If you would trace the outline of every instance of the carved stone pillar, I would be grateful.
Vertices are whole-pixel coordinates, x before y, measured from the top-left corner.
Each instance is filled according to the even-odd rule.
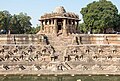
[[[43,24],[44,20],[39,21],[41,22],[40,25],[41,23],[40,31],[43,32],[44,30]]]
[[[64,19],[63,22],[63,35],[67,35],[67,19]]]
[[[50,33],[53,33],[54,25],[54,21],[55,20],[51,19],[51,24]]]
[[[47,25],[49,25],[49,20],[47,20]]]
[[[53,32],[56,36],[57,34],[57,27],[58,29],[57,24],[57,19],[54,19],[54,23]]]
[[[51,25],[55,24],[54,23],[54,20],[52,18],[51,20]]]
[[[78,31],[80,29],[78,29],[78,26],[79,26],[79,21],[76,21],[77,22],[76,29]],[[77,32],[78,33],[78,32]]]
[[[49,25],[51,25],[51,20],[49,20]]]
[[[44,32],[47,33],[47,29],[48,31],[47,26],[48,22],[49,21],[45,20],[45,27]]]
[[[68,30],[67,28],[67,32],[69,35],[71,30],[70,26],[69,19],[67,19],[67,26]]]
[[[70,25],[72,25],[72,20],[70,20]]]
[[[70,32],[73,33],[74,31],[74,29],[72,25],[72,20],[70,20],[70,27],[69,25],[70,29]]]
[[[49,31],[49,33],[52,33],[53,27],[53,21],[54,20],[50,19],[50,23],[49,28],[50,26]]]
[[[51,29],[51,20],[48,20],[48,33],[50,33]]]
[[[73,25],[75,25],[75,20],[73,20]]]

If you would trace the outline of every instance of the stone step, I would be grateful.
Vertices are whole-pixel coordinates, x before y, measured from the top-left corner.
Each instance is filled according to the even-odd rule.
[[[48,40],[50,43],[50,44],[55,46],[56,44],[56,46],[60,45],[61,46],[62,45],[64,45],[62,46],[67,45],[72,43],[72,38],[70,37],[56,37],[48,36]],[[67,41],[67,42],[66,43],[66,41]]]

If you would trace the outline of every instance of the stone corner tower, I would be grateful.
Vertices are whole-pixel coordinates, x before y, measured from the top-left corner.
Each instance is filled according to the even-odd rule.
[[[78,33],[77,29],[78,31],[78,26],[80,19],[79,21],[79,16],[72,12],[66,12],[66,11],[63,6],[58,6],[60,7],[56,7],[54,11],[51,13],[47,13],[42,16],[41,17],[39,21],[41,22],[41,26],[40,31],[36,34],[47,34],[62,35],[68,35],[73,33],[75,33],[73,34]]]

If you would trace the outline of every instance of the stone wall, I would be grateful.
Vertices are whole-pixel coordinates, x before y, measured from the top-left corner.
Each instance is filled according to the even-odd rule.
[[[0,36],[0,44],[41,44],[46,41],[45,36],[46,35],[42,35],[28,34],[12,34],[8,35],[10,34],[4,35],[5,34],[1,35]]]
[[[80,35],[75,35],[73,36],[77,37],[79,43],[82,44],[120,44],[120,35],[118,34],[78,34]]]
[[[14,44],[16,42],[18,44],[32,44],[40,42],[46,38],[43,37],[47,36],[46,37],[48,36],[49,37],[47,38],[52,37],[49,41],[57,38],[64,40],[68,40],[67,39],[77,42],[79,43],[77,44],[120,44],[120,35],[118,34],[73,34],[69,36],[65,36],[64,38],[64,36],[60,37],[58,37],[50,35],[46,35],[42,34],[44,35],[40,34],[42,35],[28,34],[24,35],[26,34],[11,34],[9,35],[0,35],[0,44]],[[73,43],[71,41],[67,44]]]

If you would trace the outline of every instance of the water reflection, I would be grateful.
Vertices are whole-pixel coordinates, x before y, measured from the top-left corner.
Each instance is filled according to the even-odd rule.
[[[0,76],[0,81],[120,81],[120,76]]]

